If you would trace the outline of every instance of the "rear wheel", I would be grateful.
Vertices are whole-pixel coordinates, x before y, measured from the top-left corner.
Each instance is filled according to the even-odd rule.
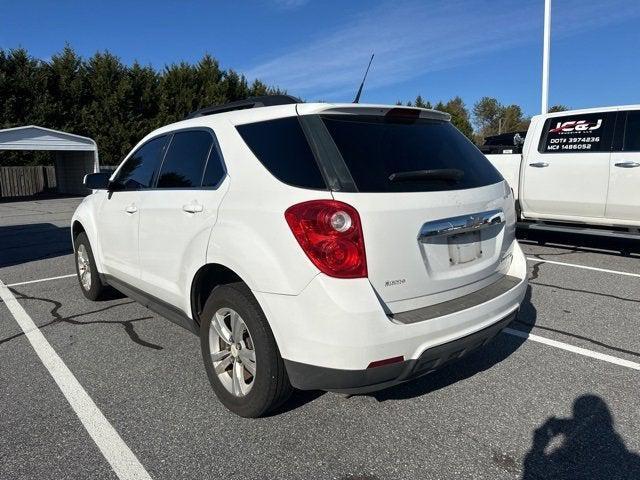
[[[265,316],[251,292],[244,283],[239,282],[231,284],[218,286],[212,292],[203,309],[200,333],[203,358],[209,380],[214,391],[220,400],[229,410],[243,417],[259,417],[278,407],[290,396],[292,389],[281,357],[274,338]]]
[[[75,261],[78,280],[82,291],[85,297],[94,301],[99,299],[105,295],[106,287],[102,282],[99,276],[90,244],[88,238],[83,231],[75,239],[74,245],[75,247]]]

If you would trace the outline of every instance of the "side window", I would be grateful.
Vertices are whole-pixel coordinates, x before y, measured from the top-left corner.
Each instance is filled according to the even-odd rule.
[[[202,182],[204,168],[213,145],[213,136],[207,131],[195,130],[175,133],[169,145],[158,179],[157,188],[187,188],[200,187]]]
[[[623,150],[633,152],[640,152],[640,111],[628,111],[624,133]]]
[[[569,116],[553,117],[546,120],[541,137],[539,147],[539,153],[581,153],[610,151],[613,129],[615,121],[615,113],[603,112]]]
[[[224,169],[221,155],[216,145],[214,144],[208,159],[202,182],[202,187],[216,187],[226,174]]]
[[[138,190],[148,188],[152,186],[162,159],[167,138],[166,136],[161,136],[153,139],[146,143],[130,156],[120,170],[115,180],[124,190]]]
[[[279,119],[247,124],[236,127],[244,141],[267,170],[280,181],[293,186],[312,189],[323,189],[327,188],[313,154],[298,120],[297,117],[287,117]]]

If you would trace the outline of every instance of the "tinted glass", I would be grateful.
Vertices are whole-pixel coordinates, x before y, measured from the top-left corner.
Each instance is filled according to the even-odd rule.
[[[540,153],[582,153],[606,151],[610,151],[612,132],[615,115],[608,113],[584,114],[549,118],[545,123],[539,147]]]
[[[149,141],[132,154],[120,170],[115,181],[127,190],[135,190],[147,188],[152,186],[161,161],[167,139],[166,135]]]
[[[157,188],[185,188],[200,187],[206,162],[213,143],[212,135],[206,131],[185,131],[174,134],[165,157],[158,180]]]
[[[316,189],[326,189],[326,185],[299,122],[296,117],[289,117],[280,119],[243,125],[237,127],[242,138],[262,164],[268,169],[270,173],[283,182],[298,187]]]
[[[207,187],[216,187],[221,181],[225,174],[220,153],[214,144],[211,150],[203,179],[202,186]]]
[[[626,125],[624,135],[624,151],[640,151],[640,111],[631,111],[627,113]]]
[[[397,118],[385,116],[356,116],[333,115],[321,117],[349,169],[359,191],[366,192],[393,192],[454,190],[473,188],[500,182],[502,178],[481,152],[461,133],[448,122],[419,119]],[[446,178],[429,178],[418,176],[393,181],[390,177],[394,174],[427,170],[438,170],[442,171],[452,169],[461,174],[458,179]]]

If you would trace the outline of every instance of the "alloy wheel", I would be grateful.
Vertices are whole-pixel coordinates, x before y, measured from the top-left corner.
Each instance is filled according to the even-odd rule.
[[[209,329],[209,345],[213,364],[215,372],[223,386],[233,395],[239,397],[246,396],[252,388],[256,373],[256,358],[253,340],[245,322],[235,310],[228,308],[219,308],[213,316]]]
[[[77,251],[77,259],[78,273],[81,285],[88,292],[91,288],[91,281],[92,283],[90,264],[88,253],[84,244],[80,244]]]

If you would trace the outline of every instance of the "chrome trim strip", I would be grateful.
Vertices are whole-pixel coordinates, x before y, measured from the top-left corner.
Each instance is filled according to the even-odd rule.
[[[505,223],[505,216],[502,209],[496,209],[483,212],[437,220],[425,223],[421,228],[418,237],[418,241],[425,242],[430,238],[447,235],[464,233],[483,229],[495,225],[500,225]]]

